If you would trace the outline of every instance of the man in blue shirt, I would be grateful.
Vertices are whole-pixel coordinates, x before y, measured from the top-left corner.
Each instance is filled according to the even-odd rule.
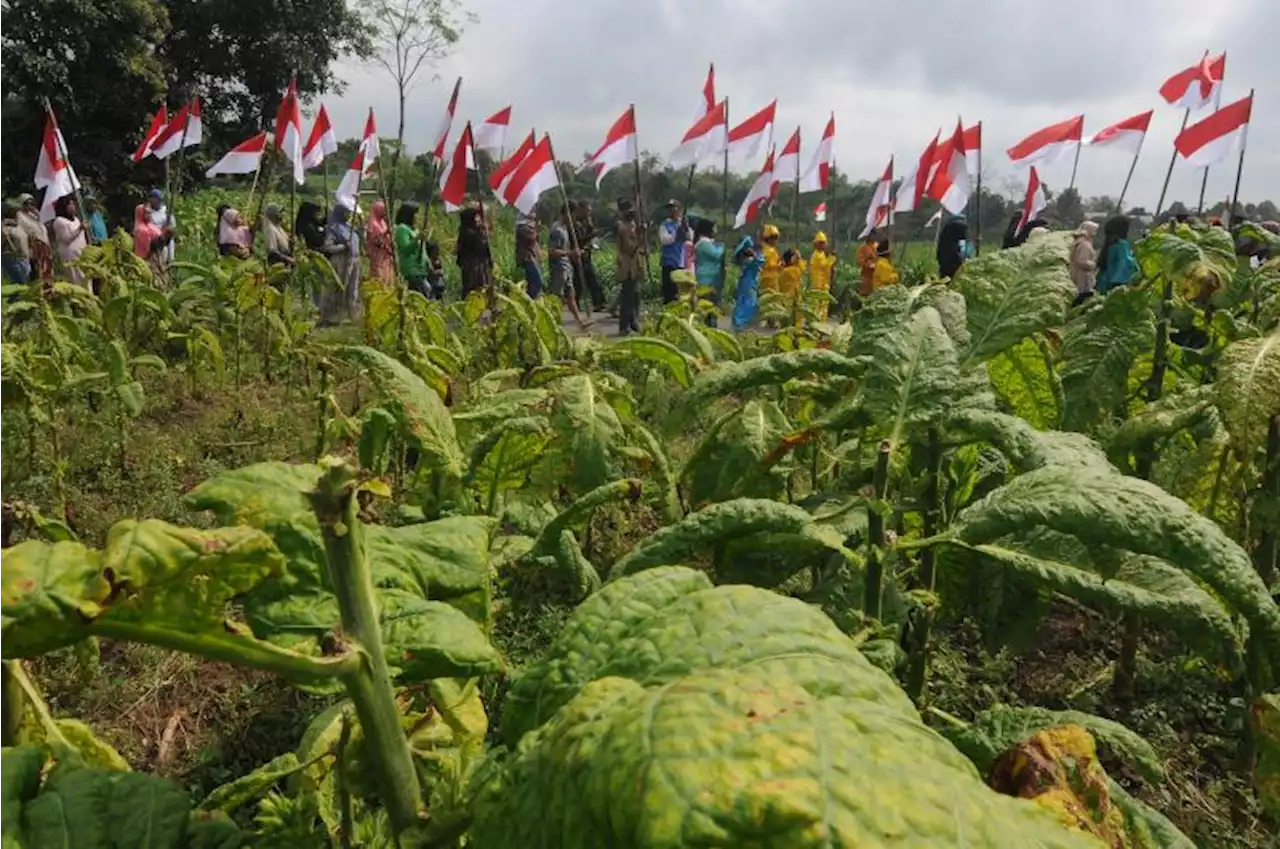
[[[661,290],[664,303],[674,302],[679,296],[679,286],[670,278],[673,272],[684,268],[686,245],[690,240],[689,229],[683,218],[680,205],[676,200],[672,199],[666,204],[667,218],[659,225],[659,239],[661,247]]]

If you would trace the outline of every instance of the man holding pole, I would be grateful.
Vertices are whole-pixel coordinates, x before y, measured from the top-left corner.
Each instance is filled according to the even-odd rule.
[[[666,204],[667,217],[659,226],[659,240],[661,247],[661,291],[664,304],[674,302],[679,296],[679,286],[671,279],[672,272],[685,268],[685,253],[686,245],[689,241],[689,229],[681,214],[681,208],[678,200],[670,199]]]
[[[616,276],[620,286],[619,301],[619,333],[623,336],[640,331],[639,321],[640,305],[640,265],[642,261],[643,245],[633,203],[630,199],[625,198],[618,200],[617,247],[617,259]]]

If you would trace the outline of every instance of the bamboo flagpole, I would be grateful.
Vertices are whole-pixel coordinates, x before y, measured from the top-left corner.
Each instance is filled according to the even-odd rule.
[[[828,227],[830,231],[830,242],[832,254],[838,259],[838,242],[839,230],[836,215],[835,188],[836,178],[836,160],[833,152],[829,173],[827,209]],[[836,273],[833,268],[832,274]]]
[[[1081,149],[1083,146],[1083,138],[1077,141],[1077,149],[1076,149],[1073,161],[1073,166],[1068,188],[1068,191],[1073,190],[1075,185]]]
[[[1206,191],[1209,172],[1209,166],[1204,166],[1197,208],[1197,217],[1203,213],[1205,195]],[[1214,97],[1214,112],[1219,110],[1223,86],[1220,82],[1216,89]]]
[[[1178,154],[1176,147],[1174,147],[1169,163],[1153,219],[1158,219],[1160,214],[1164,207],[1164,203],[1175,162]],[[1186,129],[1191,111],[1190,109],[1185,109],[1183,118],[1179,135]]]
[[[549,135],[547,135],[548,146],[557,181],[557,186],[561,195],[563,215],[571,219],[563,225],[567,229],[572,250],[572,258],[577,274],[577,280],[585,281],[579,245],[576,234],[576,229],[573,225],[569,201],[564,183]],[[581,329],[585,330],[590,325],[583,320],[577,302],[577,295],[574,280],[568,282],[568,289],[566,301],[571,312]]]
[[[798,215],[800,188],[800,153],[797,149],[796,158],[795,177],[791,215],[791,229],[792,245],[798,249],[799,245],[798,233],[799,229],[798,222]]]
[[[1235,214],[1238,202],[1243,166],[1247,144],[1247,127],[1241,141],[1237,170],[1231,202],[1227,212],[1225,222],[1228,229],[1234,224]],[[1249,102],[1253,103],[1254,91],[1252,88],[1248,98]]]
[[[729,148],[727,136],[730,127],[729,118],[729,100],[727,96],[724,100],[725,106],[725,115],[726,141],[723,156],[722,189],[722,228],[727,234],[731,221],[728,193],[729,187]]]
[[[1137,164],[1145,140],[1146,132],[1144,131],[1136,149],[1125,179],[1116,207],[1116,214],[1123,214],[1123,203]]]
[[[64,140],[60,131],[60,127],[47,97],[42,97],[43,105],[46,112],[47,119],[52,122],[54,130],[54,137],[58,150],[58,155],[65,164],[70,172],[74,174]],[[83,224],[85,213],[83,200],[78,178],[73,180],[73,194],[76,201],[77,211]],[[86,236],[89,230],[85,226]]]
[[[653,285],[651,268],[648,259],[649,254],[647,219],[644,202],[642,187],[640,155],[640,147],[638,139],[638,124],[635,120],[634,111],[634,104],[629,104],[632,112],[632,124],[636,127],[634,168],[637,209],[640,221],[644,228],[643,250],[646,286],[648,290],[652,290]],[[686,216],[687,214],[687,204],[692,183],[693,173],[697,163],[690,167],[689,186],[686,195]]]
[[[976,190],[974,194],[974,212],[973,216],[975,231],[975,255],[980,255],[981,251],[982,231],[982,172],[983,168],[982,143],[982,120],[977,123],[979,139],[979,146],[977,152],[977,158],[978,164],[977,171]],[[1077,157],[1079,149],[1077,147]]]

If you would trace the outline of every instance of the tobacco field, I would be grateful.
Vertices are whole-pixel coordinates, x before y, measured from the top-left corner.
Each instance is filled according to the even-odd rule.
[[[123,236],[86,252],[82,267],[103,284],[99,296],[66,283],[5,288],[3,360],[3,847],[15,847],[735,847],[1262,847],[1274,841],[1280,816],[1280,609],[1275,598],[1280,505],[1280,259],[1251,269],[1222,229],[1161,228],[1136,244],[1142,281],[1074,308],[1065,233],[971,259],[955,279],[883,288],[840,321],[816,322],[811,297],[763,304],[784,330],[739,336],[706,325],[698,292],[646,314],[644,334],[613,341],[565,333],[560,303],[500,282],[494,297],[441,302],[366,280],[360,325],[318,329],[310,293],[333,278],[322,258],[304,254],[295,273],[231,259],[178,262],[169,289],[158,288]],[[221,681],[221,709],[196,697]]]

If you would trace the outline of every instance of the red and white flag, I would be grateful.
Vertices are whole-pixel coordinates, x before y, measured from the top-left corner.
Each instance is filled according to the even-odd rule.
[[[1109,147],[1136,154],[1142,144],[1154,110],[1149,110],[1107,127],[1097,133],[1087,140],[1084,144],[1094,147]]]
[[[723,100],[692,125],[682,138],[681,143],[669,158],[669,164],[674,168],[680,169],[694,165],[714,155],[723,153],[727,142],[727,101]]]
[[[69,162],[65,142],[51,110],[47,115],[34,181],[36,188],[45,190],[43,201],[39,217],[41,222],[51,221],[55,217],[54,204],[61,198],[71,194],[80,188],[80,184]]]
[[[1041,182],[1036,168],[1032,166],[1029,171],[1028,185],[1018,226],[1019,231],[1029,222],[1035,220],[1046,207],[1048,202],[1044,188]]]
[[[343,177],[334,194],[335,200],[341,205],[353,211],[357,210],[359,192],[365,169],[365,151],[361,148],[356,154]]]
[[[300,185],[305,182],[303,154],[303,142],[301,126],[301,112],[296,89],[296,77],[291,79],[277,112],[274,137],[275,148],[283,153],[286,158],[292,163],[295,182]]]
[[[145,133],[132,157],[132,161],[136,163],[141,161],[152,152],[152,147],[156,139],[167,125],[168,121],[166,106],[162,104],[160,108],[154,115]]]
[[[539,197],[544,191],[560,185],[549,136],[545,136],[524,159],[510,176],[504,189],[504,200],[525,215],[531,214],[536,206]]]
[[[834,113],[831,113],[819,143],[807,169],[801,178],[798,189],[802,192],[809,192],[825,190],[829,187],[831,170],[834,163],[834,144],[835,128]]]
[[[788,183],[797,182],[799,177],[801,137],[801,130],[798,126],[784,145],[774,164],[774,172],[779,183]]]
[[[964,143],[966,154],[966,164],[970,177],[976,178],[980,169],[981,131],[981,122],[964,130]],[[935,164],[944,160],[947,156],[951,143],[951,138],[940,141],[935,154]]]
[[[359,149],[364,155],[363,163],[366,174],[380,155],[380,147],[373,107],[370,107],[367,117]]]
[[[776,99],[767,106],[730,130],[728,134],[728,147],[731,154],[738,155],[748,159],[754,158],[763,146],[767,147],[772,145],[777,100]]]
[[[1250,121],[1253,96],[1252,91],[1248,96],[1217,110],[1204,119],[1186,128],[1175,139],[1175,148],[1188,164],[1198,167],[1207,167],[1243,150],[1245,146],[1248,127]]]
[[[1082,142],[1084,122],[1084,116],[1080,115],[1041,129],[1031,134],[1006,151],[1016,167],[1035,163],[1050,164],[1056,161],[1065,154],[1074,154]]]
[[[469,121],[465,126],[452,155],[442,168],[439,179],[440,196],[448,213],[460,209],[465,200],[467,179],[467,171],[475,168],[474,145],[471,126]]]
[[[953,214],[960,214],[965,210],[971,191],[971,182],[967,162],[967,149],[965,143],[965,131],[962,123],[958,121],[945,157],[937,157],[938,164],[930,183],[927,194],[932,198],[939,201],[943,207]]]
[[[749,191],[735,217],[734,229],[739,229],[746,225],[754,222],[757,218],[761,209],[769,203],[773,198],[778,186],[774,178],[774,152],[771,148],[762,169]]]
[[[932,172],[936,164],[936,159],[940,132],[931,140],[918,159],[915,167],[907,173],[897,191],[894,211],[903,212],[916,209],[925,196]]]
[[[717,107],[715,96],[715,79],[714,62],[709,67],[708,73],[702,89],[700,99],[692,117],[692,122],[696,124],[702,118]]]
[[[876,187],[867,214],[864,230],[860,233],[859,238],[865,238],[874,230],[892,221],[892,194],[893,172],[893,160],[892,156]]]
[[[489,176],[489,185],[500,204],[506,205],[504,194],[506,186],[516,170],[528,155],[534,150],[536,143],[534,134],[532,130],[511,156],[501,162],[498,166]]]
[[[337,153],[338,144],[325,106],[321,103],[303,152],[304,167],[308,169],[316,167],[322,164],[326,156]]]
[[[202,137],[202,123],[199,98],[195,97],[190,103],[184,105],[154,141],[151,151],[152,155],[162,160],[182,148],[198,145]]]
[[[437,131],[431,155],[438,163],[444,160],[446,144],[456,112],[462,78],[458,77],[456,81],[444,115]]]
[[[474,130],[474,142],[477,149],[499,151],[505,148],[506,137],[511,118],[512,106],[507,106],[487,118],[479,127]]]
[[[267,144],[267,133],[264,131],[237,145],[206,171],[206,176],[211,177],[221,174],[244,174],[253,173],[259,170],[261,160]]]
[[[1162,97],[1171,105],[1195,111],[1216,100],[1225,74],[1226,53],[1210,60],[1207,51],[1200,62],[1177,73],[1166,80],[1159,90]]]
[[[630,106],[610,128],[602,145],[584,164],[580,170],[594,170],[597,175],[596,185],[597,190],[605,174],[619,166],[633,161],[638,157],[636,124],[634,106]]]
[[[813,218],[816,223],[822,223],[826,221],[827,213],[827,205],[826,201],[822,201],[813,209]]]

